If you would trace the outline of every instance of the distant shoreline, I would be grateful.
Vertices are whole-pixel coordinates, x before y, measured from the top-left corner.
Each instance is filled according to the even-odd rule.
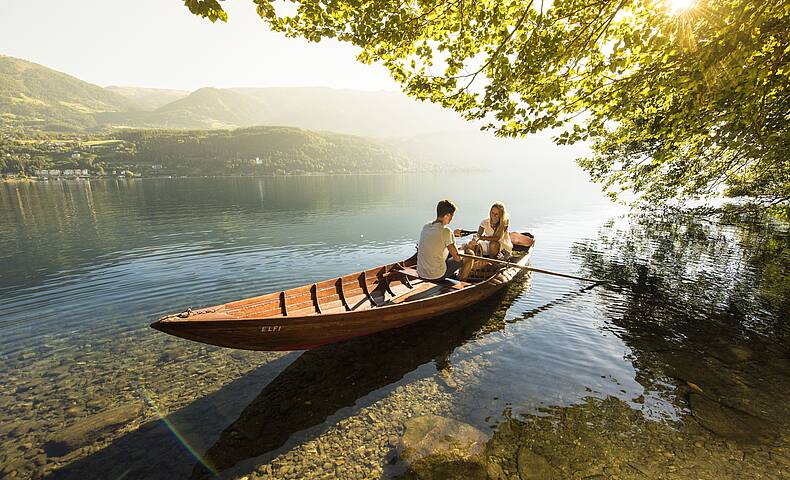
[[[369,176],[401,175],[418,174],[487,173],[491,172],[491,169],[463,168],[462,169],[448,170],[412,171],[392,172],[370,172],[348,173],[320,173],[276,174],[242,175],[214,175],[156,176],[99,176],[77,177],[32,177],[0,178],[0,182],[9,183],[32,183],[70,181],[111,180],[115,179],[130,180],[157,179],[185,179],[208,178],[276,178],[301,177]]]

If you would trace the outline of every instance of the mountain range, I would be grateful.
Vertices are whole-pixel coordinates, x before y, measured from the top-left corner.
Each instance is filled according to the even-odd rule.
[[[115,127],[197,129],[233,128],[257,125],[277,125],[374,137],[405,137],[447,130],[468,129],[469,125],[457,114],[432,104],[416,101],[396,92],[372,92],[313,87],[244,88],[221,89],[208,87],[191,92],[176,90],[113,86],[104,88],[34,63],[8,56],[0,56],[0,123],[21,125],[43,129],[76,131]]]
[[[396,148],[417,163],[446,164],[462,167],[498,168],[505,165],[523,166],[527,160],[554,167],[558,162],[568,165],[572,157],[553,146],[547,137],[515,140],[503,140],[462,119],[458,113],[444,109],[434,104],[413,99],[398,92],[345,90],[322,87],[219,88],[207,87],[192,91],[123,86],[100,87],[71,76],[25,60],[0,55],[0,126],[11,125],[38,130],[84,132],[120,128],[213,130],[257,126],[282,126],[376,138]]]

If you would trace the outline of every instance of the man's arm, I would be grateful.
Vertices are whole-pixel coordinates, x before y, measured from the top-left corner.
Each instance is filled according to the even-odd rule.
[[[447,247],[452,257],[455,261],[461,261],[461,258],[458,254],[457,248],[456,247],[454,243],[450,243]]]

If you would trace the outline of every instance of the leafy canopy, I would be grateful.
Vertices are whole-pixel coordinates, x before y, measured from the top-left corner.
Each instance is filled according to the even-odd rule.
[[[284,2],[253,0],[262,19],[274,30],[316,41],[330,37],[361,47],[360,61],[383,63],[407,94],[452,108],[505,136],[519,136],[547,129],[560,132],[554,139],[559,144],[588,140],[594,154],[578,163],[615,198],[629,190],[645,203],[659,204],[671,199],[698,199],[717,195],[742,196],[787,213],[790,196],[790,164],[787,160],[790,102],[788,98],[790,1],[699,0],[683,11],[674,11],[672,0],[291,0]],[[191,12],[214,20],[227,18],[218,0],[185,0]]]

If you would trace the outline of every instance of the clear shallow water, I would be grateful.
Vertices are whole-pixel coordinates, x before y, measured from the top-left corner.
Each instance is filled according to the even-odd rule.
[[[590,398],[612,399],[659,425],[694,424],[722,438],[760,437],[756,443],[768,449],[782,448],[788,401],[787,234],[780,228],[720,224],[679,218],[627,217],[590,189],[570,194],[561,185],[519,171],[508,175],[394,176],[136,180],[0,185],[0,407],[0,455],[9,475],[76,478],[99,471],[135,477],[183,478],[229,469],[225,476],[294,455],[353,421],[363,430],[397,433],[396,416],[373,417],[377,407],[412,413],[439,411],[496,436],[508,422],[559,415],[552,409],[585,406]],[[577,282],[536,274],[481,307],[422,325],[300,354],[236,352],[174,339],[146,327],[161,314],[242,298],[399,260],[412,254],[420,226],[430,218],[437,199],[448,196],[460,205],[453,225],[473,229],[490,206],[489,185],[497,185],[517,228],[537,235],[534,266],[614,280],[612,284],[589,289]],[[381,474],[395,442],[389,436],[379,449],[343,462],[362,469],[360,475]],[[296,477],[306,462],[337,458],[319,448],[292,469]],[[695,402],[687,381],[702,389],[712,406]],[[740,421],[734,410],[765,421],[759,427]],[[157,420],[159,414],[170,414],[167,424]]]

